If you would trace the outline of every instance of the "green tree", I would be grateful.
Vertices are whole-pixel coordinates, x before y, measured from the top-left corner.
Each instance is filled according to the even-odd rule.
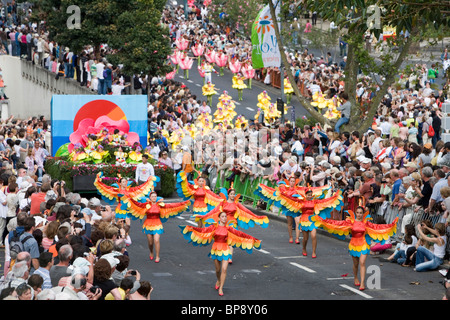
[[[126,11],[120,14],[117,18],[116,25],[117,31],[109,40],[108,44],[114,49],[114,53],[106,57],[114,64],[123,64],[124,72],[128,74],[145,74],[151,77],[155,75],[164,75],[173,69],[166,64],[167,56],[171,54],[169,31],[160,21],[161,15],[154,5],[153,0],[134,0],[133,10]]]
[[[378,106],[390,85],[394,83],[400,67],[406,58],[413,43],[421,40],[428,35],[424,30],[431,25],[437,28],[450,25],[448,2],[444,1],[414,0],[409,1],[381,0],[377,1],[373,0],[305,0],[305,6],[311,11],[316,11],[320,13],[323,19],[335,22],[340,31],[347,27],[346,38],[348,45],[347,63],[345,70],[345,90],[349,95],[352,106],[350,123],[346,127],[350,130],[369,127],[376,112]],[[377,60],[367,52],[362,41],[364,34],[371,26],[368,22],[374,17],[374,11],[370,11],[375,4],[381,9],[373,22],[380,22],[380,29],[371,29],[375,36],[379,36],[383,26],[393,26],[396,30],[397,37],[394,42],[388,43],[388,47]],[[385,80],[380,84],[380,89],[373,100],[367,114],[357,106],[355,94],[359,70],[368,75],[376,74]],[[320,122],[330,124],[329,120],[324,117],[312,107],[309,101],[302,97],[297,87],[293,86],[297,97],[311,115]],[[283,63],[287,66],[287,61],[283,50],[281,50],[283,46],[277,26],[275,25]],[[271,7],[272,15],[276,12],[271,1],[267,1]],[[398,35],[409,31],[410,36],[406,38]],[[294,83],[293,75],[287,71],[290,82]],[[398,50],[394,51],[394,45]]]
[[[169,69],[165,64],[167,57],[170,53],[170,41],[168,29],[160,23],[161,17],[161,11],[166,3],[161,0],[133,0],[127,1],[113,0],[36,0],[34,19],[45,20],[50,39],[54,40],[61,45],[70,47],[73,52],[80,52],[87,45],[93,45],[95,54],[99,56],[101,44],[106,44],[112,49],[112,53],[106,58],[113,64],[123,64],[125,72],[129,74],[165,75]],[[71,6],[78,6],[80,15],[80,28],[69,28],[67,22],[74,12],[69,10]]]
[[[221,25],[229,24],[232,31],[234,28],[242,30],[244,37],[250,37],[252,24],[263,5],[263,0],[215,0],[209,7],[211,19],[214,23]],[[220,14],[224,13],[224,15]]]

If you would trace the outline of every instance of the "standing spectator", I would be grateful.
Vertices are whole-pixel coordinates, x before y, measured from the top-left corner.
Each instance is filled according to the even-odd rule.
[[[35,221],[34,217],[27,217],[24,221],[24,231],[21,235],[19,239],[21,241],[27,239],[23,244],[24,251],[29,253],[31,258],[31,266],[30,273],[39,268],[39,258],[40,254],[38,244],[36,240],[33,236],[33,232],[35,229]]]
[[[3,179],[0,178],[0,247],[4,247],[5,245],[5,240],[7,233],[6,227],[7,225],[7,204],[5,192],[5,188],[3,186]]]
[[[15,182],[11,182],[8,186],[8,192],[6,196],[6,205],[7,207],[6,218],[8,221],[15,217],[17,213],[18,209],[19,202],[19,198],[17,194],[18,192],[18,187],[16,183]]]
[[[106,86],[104,74],[105,68],[104,62],[101,58],[100,60],[96,65],[95,67],[97,75],[98,81],[98,89],[97,91],[99,95],[105,95],[106,93]]]
[[[164,150],[164,151],[161,152],[161,156],[158,160],[158,163],[161,164],[162,164],[172,169],[173,169],[173,163],[171,159],[171,158],[168,157],[168,152]]]
[[[440,202],[444,200],[443,199],[440,192],[441,188],[446,187],[448,187],[448,181],[444,172],[442,169],[437,169],[434,173],[434,175],[438,180],[434,186],[433,189],[428,206],[425,210],[425,212],[432,213],[435,204]]]
[[[105,300],[105,297],[110,293],[112,294],[115,300],[122,300],[120,293],[117,286],[111,278],[113,269],[109,261],[105,258],[101,258],[94,264],[94,278],[93,285],[99,286],[102,291],[101,298],[100,296],[99,300]],[[113,259],[117,260],[116,258]]]
[[[155,176],[155,174],[154,169],[152,164],[148,162],[148,156],[147,154],[143,154],[142,158],[142,162],[140,163],[136,166],[135,177],[136,183],[140,185],[141,184],[147,181],[150,176]]]
[[[51,190],[51,188],[50,183],[43,183],[41,187],[40,186],[40,191],[31,195],[31,199],[30,212],[31,215],[39,214],[40,212],[40,207],[41,203],[45,202],[45,197],[47,192]]]
[[[348,123],[350,118],[351,104],[349,100],[348,102],[348,94],[344,92],[341,96],[342,104],[341,106],[337,108],[337,110],[341,111],[342,116],[341,117],[337,122],[335,126],[335,130],[339,133],[340,133],[340,127],[343,125]]]
[[[50,275],[50,270],[53,265],[53,254],[47,251],[45,251],[40,254],[39,259],[39,268],[32,273],[35,274],[42,276],[43,282],[42,289],[51,289],[52,285]]]
[[[70,244],[65,244],[60,247],[58,251],[58,258],[59,262],[51,267],[49,272],[52,286],[54,287],[58,286],[59,280],[64,277],[72,275],[69,268],[70,262],[73,256],[73,250]]]

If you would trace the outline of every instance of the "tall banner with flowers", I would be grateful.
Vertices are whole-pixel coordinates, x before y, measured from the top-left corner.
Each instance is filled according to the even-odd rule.
[[[259,13],[252,25],[251,42],[252,40],[252,63],[254,69],[258,69],[270,67],[280,67],[281,63],[281,58],[275,33],[274,24],[276,17],[272,17],[269,6],[267,4]],[[273,0],[277,17],[280,12],[280,5],[275,4],[276,0]],[[278,21],[278,27],[280,31],[280,24]]]
[[[84,149],[85,153],[89,151],[94,151],[93,156],[102,150],[93,150],[93,146],[101,146],[104,139],[108,139],[108,145],[116,144],[129,149],[137,146],[141,149],[147,147],[147,97],[143,95],[96,96],[92,95],[53,95],[51,105],[51,124],[52,148],[51,152],[52,156],[58,156],[62,153],[67,154],[75,153],[77,149]]]

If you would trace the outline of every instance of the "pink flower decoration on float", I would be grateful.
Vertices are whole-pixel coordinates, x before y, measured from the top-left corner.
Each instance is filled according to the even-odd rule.
[[[114,132],[115,128],[119,130],[119,134],[126,136],[126,140],[128,145],[132,145],[137,142],[139,143],[139,135],[134,132],[129,132],[130,129],[129,124],[126,120],[122,119],[117,121],[111,119],[107,116],[101,116],[94,121],[92,118],[86,118],[80,121],[77,130],[69,136],[70,143],[68,147],[69,153],[80,146],[86,147],[89,135],[99,135],[105,127],[110,132]]]

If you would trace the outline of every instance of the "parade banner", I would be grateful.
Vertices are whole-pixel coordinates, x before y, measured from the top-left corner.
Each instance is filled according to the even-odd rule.
[[[275,33],[274,24],[276,17],[272,17],[269,6],[267,4],[259,13],[252,26],[252,32],[251,36],[252,46],[252,64],[254,69],[257,69],[271,67],[280,67],[281,63],[281,57]],[[276,16],[278,16],[280,12],[279,5],[275,7]],[[280,23],[277,24],[280,31]]]
[[[147,96],[143,95],[105,95],[101,96],[95,95],[53,95],[51,103],[51,122],[52,148],[51,152],[52,156],[56,155],[59,148],[66,145],[73,143],[74,137],[85,134],[82,130],[85,126],[86,130],[92,130],[92,127],[96,125],[107,126],[116,125],[134,142],[139,142],[144,149],[147,145]],[[87,122],[90,126],[86,126]]]

